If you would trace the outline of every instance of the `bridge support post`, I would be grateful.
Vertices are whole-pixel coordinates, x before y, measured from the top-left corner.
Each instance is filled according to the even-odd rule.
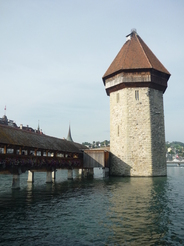
[[[91,169],[83,169],[82,176],[85,177],[93,177],[94,174],[93,169],[94,168],[89,168]]]
[[[78,177],[78,176],[82,175],[82,169],[73,169],[73,172],[74,176]]]
[[[82,175],[83,170],[82,169],[78,169],[79,176],[80,175]]]
[[[94,169],[94,177],[102,178],[109,177],[109,168],[107,167],[97,167],[95,168]]]
[[[46,182],[47,183],[52,183],[52,171],[47,171]]]
[[[94,174],[93,169],[94,168],[89,168],[91,169],[88,169],[87,177],[93,177]]]
[[[52,180],[54,180],[55,182],[56,176],[56,171],[55,169],[52,173]]]
[[[34,180],[34,172],[33,172],[29,170],[28,171],[28,178],[27,182],[32,182],[33,184]]]
[[[108,177],[109,175],[109,168],[106,167],[102,169],[103,171],[103,177]]]
[[[82,169],[82,177],[87,177],[88,169]]]
[[[20,175],[16,174],[14,174],[13,177],[12,185],[12,189],[20,189]]]
[[[71,180],[73,179],[73,170],[72,169],[68,169],[68,179]]]

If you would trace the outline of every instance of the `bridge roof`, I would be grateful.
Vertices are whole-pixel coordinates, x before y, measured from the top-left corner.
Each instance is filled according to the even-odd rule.
[[[32,149],[36,149],[53,151],[64,152],[73,152],[77,153],[81,152],[82,149],[86,149],[86,146],[83,145],[78,143],[68,141],[65,139],[61,139],[41,134],[30,132],[20,129],[8,126],[6,126],[0,125],[0,144],[1,146],[6,145],[14,146],[25,147]]]

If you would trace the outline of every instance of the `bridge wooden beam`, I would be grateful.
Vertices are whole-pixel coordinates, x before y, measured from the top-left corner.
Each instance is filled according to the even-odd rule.
[[[4,154],[8,153],[7,152],[7,147],[8,146],[4,145]]]
[[[22,153],[22,148],[20,146],[19,151],[19,155],[23,154]]]
[[[20,175],[18,174],[14,174],[13,176],[12,185],[12,189],[20,189]]]

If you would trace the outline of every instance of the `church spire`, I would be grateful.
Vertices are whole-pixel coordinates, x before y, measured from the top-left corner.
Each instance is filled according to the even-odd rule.
[[[38,128],[37,129],[39,133],[40,131],[40,123],[38,119]]]
[[[67,140],[73,142],[73,140],[71,134],[70,126],[69,124],[69,129],[68,133]]]

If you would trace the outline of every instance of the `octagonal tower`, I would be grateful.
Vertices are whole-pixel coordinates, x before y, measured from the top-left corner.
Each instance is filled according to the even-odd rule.
[[[163,101],[163,94],[167,88],[167,84],[170,74],[136,32],[134,29],[130,34],[126,36],[127,40],[104,75],[103,80],[107,94],[110,96],[110,150],[111,154],[110,161],[110,174],[118,176],[163,176],[167,175],[166,163],[165,142],[164,112]]]

